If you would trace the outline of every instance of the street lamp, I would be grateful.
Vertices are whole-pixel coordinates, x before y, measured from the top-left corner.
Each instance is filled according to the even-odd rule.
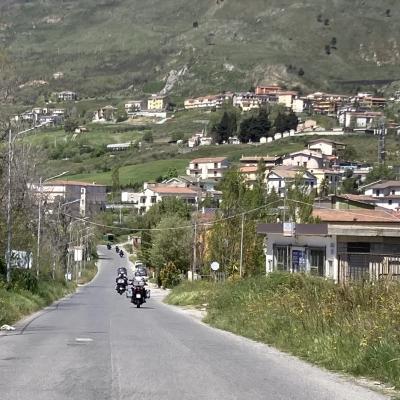
[[[52,177],[42,180],[42,177],[40,177],[39,182],[39,194],[38,215],[38,221],[37,242],[37,255],[36,270],[36,274],[38,278],[39,276],[39,270],[40,254],[40,250],[41,228],[41,208],[43,189],[43,183],[60,177],[63,176],[69,172],[70,171],[65,171],[61,173]]]
[[[12,146],[16,139],[22,135],[29,132],[42,127],[47,124],[42,124],[16,133],[13,139],[12,135],[11,122],[8,131],[8,171],[8,175],[7,184],[8,188],[7,199],[7,241],[6,264],[6,279],[9,284],[11,277],[11,252],[12,230],[12,219],[11,192],[12,177],[11,173],[13,156],[13,148]],[[18,123],[20,117],[16,116],[15,118],[15,122]]]

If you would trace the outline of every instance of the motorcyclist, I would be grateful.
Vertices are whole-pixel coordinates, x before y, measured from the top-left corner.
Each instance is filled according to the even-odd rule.
[[[143,301],[145,304],[147,296],[147,291],[145,287],[147,284],[144,278],[139,276],[135,276],[131,281],[133,287],[136,288],[140,288],[142,295]]]
[[[121,279],[125,282],[124,283],[125,288],[128,284],[128,279],[126,275],[122,272],[120,272],[117,277],[115,281],[116,281],[116,285],[115,289],[117,289],[119,284],[120,285],[122,284],[117,282]]]

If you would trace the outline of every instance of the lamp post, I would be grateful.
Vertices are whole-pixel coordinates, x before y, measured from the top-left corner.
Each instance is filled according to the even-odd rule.
[[[34,130],[42,127],[47,124],[41,124],[25,130],[16,133],[13,139],[11,125],[11,120],[10,125],[8,131],[8,161],[7,159],[8,167],[8,174],[7,181],[8,185],[7,192],[7,243],[6,266],[6,279],[9,284],[11,277],[11,252],[12,230],[12,204],[11,206],[12,198],[12,174],[13,148],[13,144],[17,138],[24,134]],[[16,116],[15,118],[15,122],[18,123],[20,117]]]
[[[52,177],[42,180],[42,177],[40,177],[39,182],[39,193],[38,214],[38,221],[37,242],[37,252],[36,269],[36,273],[37,277],[39,277],[39,273],[40,267],[39,268],[40,258],[40,251],[41,229],[41,207],[42,199],[43,187],[43,183],[60,177],[68,173],[70,171],[65,171],[61,173]]]

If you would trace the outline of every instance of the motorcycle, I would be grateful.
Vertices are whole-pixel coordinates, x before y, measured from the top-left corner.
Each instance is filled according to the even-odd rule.
[[[126,291],[127,287],[127,283],[125,279],[121,278],[120,277],[117,281],[116,291],[121,295]]]
[[[119,253],[119,254],[122,259],[124,255],[124,253],[121,249]]]
[[[119,253],[120,250],[118,246],[115,247],[116,253]]]
[[[146,298],[150,298],[150,290],[146,290],[144,286],[145,282],[141,281],[141,282],[134,281],[132,284],[131,295],[131,303],[136,305],[137,308],[140,308],[141,305],[146,302]]]
[[[111,244],[108,243],[107,245],[107,249],[110,250],[111,250]]]

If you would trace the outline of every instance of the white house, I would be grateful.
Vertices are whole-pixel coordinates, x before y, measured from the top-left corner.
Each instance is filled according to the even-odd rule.
[[[143,191],[138,193],[132,192],[121,192],[121,201],[124,203],[128,203],[133,204],[135,209],[141,214],[146,212],[155,204],[162,201],[165,198],[172,197],[181,199],[189,204],[197,204],[201,196],[201,192],[192,188],[184,187],[181,185],[177,186],[173,186],[169,184],[151,184],[145,183],[144,186]]]
[[[76,92],[70,91],[62,91],[64,92],[59,92],[57,95],[58,100],[61,101],[74,101],[78,99],[78,96]]]
[[[320,138],[322,139],[316,139],[309,142],[308,147],[309,150],[319,152],[324,155],[329,156],[337,155],[338,150],[342,150],[346,147],[345,144],[328,139]]]
[[[125,103],[124,107],[127,114],[132,114],[134,113],[142,110],[143,102],[144,101],[138,100],[132,100],[134,101],[129,101],[126,103]]]
[[[383,112],[374,112],[368,111],[370,112],[344,112],[344,116],[341,120],[346,128],[363,129],[372,128],[377,121],[383,117]]]
[[[190,162],[189,166],[186,171],[186,174],[192,177],[199,178],[203,180],[210,179],[221,179],[226,171],[229,167],[229,163],[226,157],[216,157],[212,158],[201,158],[195,159]]]
[[[305,149],[300,151],[291,153],[283,158],[283,166],[299,167],[303,167],[309,169],[321,169],[330,166],[323,154],[319,152]]]
[[[296,168],[280,166],[281,167],[277,167],[269,172],[266,177],[266,182],[267,190],[270,191],[274,190],[279,195],[284,198],[286,191],[286,189],[292,185],[298,175],[301,174],[301,178],[303,185],[307,187],[311,190],[317,188],[317,179],[312,173]]]
[[[392,180],[388,180],[386,181],[380,181],[366,185],[361,188],[364,194],[374,197],[400,196],[400,181]]]
[[[305,102],[304,100],[300,98],[297,98],[293,100],[292,105],[292,109],[294,113],[301,113],[304,111],[305,107]]]

